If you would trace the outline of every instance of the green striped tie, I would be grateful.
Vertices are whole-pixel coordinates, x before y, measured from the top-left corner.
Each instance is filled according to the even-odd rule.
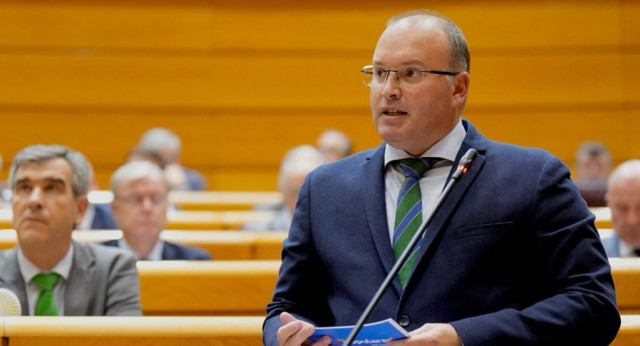
[[[61,276],[56,273],[45,274],[41,273],[34,277],[32,281],[37,285],[40,290],[38,299],[36,303],[35,312],[35,316],[57,316],[58,314],[57,308],[54,302],[53,295],[53,291]]]
[[[397,260],[417,231],[422,221],[422,198],[419,184],[419,180],[425,172],[442,159],[436,158],[410,158],[393,162],[401,168],[405,176],[405,179],[399,193],[394,228],[393,245],[392,245],[394,256]],[[412,271],[417,255],[420,242],[414,248],[412,252],[398,274],[398,278],[402,286],[405,286]]]

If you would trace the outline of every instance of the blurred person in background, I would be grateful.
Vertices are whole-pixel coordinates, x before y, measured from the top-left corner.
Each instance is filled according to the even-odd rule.
[[[103,244],[110,246],[114,246],[130,251],[138,260],[211,260],[210,254],[202,249],[168,242],[160,239],[160,234],[167,226],[167,210],[168,204],[167,197],[169,189],[163,171],[155,164],[145,161],[136,161],[127,163],[116,170],[112,176],[110,188],[114,196],[112,208],[115,219],[123,233],[123,239],[109,241]]]
[[[602,240],[606,252],[609,257],[636,257],[640,256],[640,160],[628,160],[621,164],[614,170],[609,179],[608,184],[608,191],[606,195],[607,204],[611,210],[611,220],[613,225],[614,231],[613,235]]]
[[[348,156],[352,154],[352,142],[348,135],[340,131],[329,129],[321,133],[316,144],[317,149],[321,152],[325,159],[325,162],[333,162]]]
[[[575,159],[576,177],[575,182],[581,195],[590,207],[606,206],[605,197],[607,189],[607,179],[611,170],[612,164],[612,155],[603,143],[595,141],[588,141],[581,144],[577,150]]]
[[[181,165],[181,140],[176,134],[165,128],[158,127],[147,130],[141,137],[137,147],[140,150],[144,152],[155,152],[161,157],[166,165],[165,170],[165,174],[171,190],[185,190],[198,191],[205,190],[207,184],[203,175],[196,171],[185,167]]]
[[[285,155],[281,164],[278,177],[278,188],[283,196],[283,203],[275,207],[276,212],[273,218],[267,222],[253,222],[244,224],[242,229],[251,231],[284,230],[288,230],[291,223],[293,213],[296,203],[299,189],[302,185],[307,174],[325,162],[323,156],[317,149],[310,145],[302,145],[290,149]],[[265,207],[259,206],[255,209],[260,210],[269,209]]]

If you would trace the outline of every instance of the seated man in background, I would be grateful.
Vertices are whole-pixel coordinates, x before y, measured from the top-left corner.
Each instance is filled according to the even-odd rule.
[[[321,133],[317,141],[316,146],[325,158],[325,162],[333,162],[348,156],[352,154],[352,146],[351,139],[345,133],[336,130],[328,129]]]
[[[112,208],[115,219],[123,233],[123,239],[106,242],[105,245],[116,246],[130,251],[138,260],[210,260],[211,256],[205,250],[167,242],[159,238],[161,231],[167,226],[168,186],[162,170],[154,164],[146,161],[137,161],[125,164],[116,170],[112,176],[110,188],[114,196]]]
[[[244,224],[242,229],[252,231],[283,230],[288,230],[290,225],[298,194],[298,190],[303,183],[307,174],[325,162],[322,154],[311,145],[302,145],[290,149],[285,155],[281,164],[278,179],[278,188],[283,196],[283,203],[275,208],[276,213],[272,219],[267,222],[255,222]],[[269,209],[259,205],[255,210],[260,210]]]
[[[607,189],[607,179],[611,170],[612,162],[612,158],[610,153],[606,146],[600,142],[592,141],[588,141],[581,144],[576,153],[576,177],[575,182],[581,195],[590,207],[606,206],[605,197]]]
[[[89,165],[83,155],[66,147],[54,145],[50,146],[34,145],[17,152],[11,167],[9,180],[12,191],[13,227],[17,230],[18,246],[0,253],[0,286],[13,291],[20,300],[23,315],[142,315],[139,297],[139,282],[134,258],[123,251],[98,245],[72,241],[72,231],[82,218],[88,204],[86,196],[89,184]]]
[[[611,210],[611,219],[614,229],[614,235],[602,240],[606,252],[609,257],[635,257],[640,256],[640,160],[629,160],[619,165],[610,176],[608,184],[608,191],[606,195],[607,203]]]
[[[198,191],[205,190],[207,184],[203,175],[196,171],[182,166],[180,162],[181,156],[181,140],[176,134],[167,129],[158,127],[147,130],[141,137],[138,145],[138,149],[143,152],[155,152],[161,157],[166,165],[164,169],[171,190],[185,190]]]

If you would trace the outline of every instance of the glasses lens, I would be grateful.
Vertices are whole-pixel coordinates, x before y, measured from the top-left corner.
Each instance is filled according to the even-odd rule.
[[[364,67],[363,68],[361,71],[363,82],[365,85],[370,86],[373,78],[373,67],[369,65]]]

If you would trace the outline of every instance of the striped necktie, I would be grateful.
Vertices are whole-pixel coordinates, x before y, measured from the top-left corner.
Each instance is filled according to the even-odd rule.
[[[57,316],[58,312],[53,297],[53,291],[61,276],[59,274],[51,272],[53,273],[45,274],[41,273],[35,276],[32,280],[38,287],[40,291],[38,299],[36,303],[35,312],[35,316]]]
[[[422,198],[419,184],[419,180],[425,172],[442,159],[436,158],[411,158],[396,161],[395,164],[400,167],[405,176],[405,179],[399,193],[394,228],[393,243],[392,247],[394,256],[397,260],[405,249],[417,231],[422,222]],[[417,255],[420,244],[419,242],[414,248],[412,252],[398,274],[398,278],[402,286],[405,286],[412,271]]]

